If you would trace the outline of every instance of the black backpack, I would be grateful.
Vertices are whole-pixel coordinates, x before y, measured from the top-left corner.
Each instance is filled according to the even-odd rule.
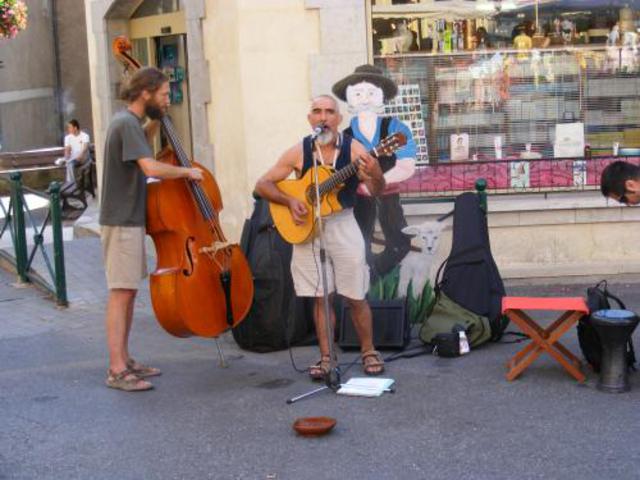
[[[591,323],[591,313],[601,310],[612,308],[610,300],[614,301],[620,309],[626,309],[624,303],[617,297],[608,291],[606,279],[593,286],[587,289],[587,305],[589,310],[589,314],[585,314],[579,321],[577,329],[579,344],[584,357],[596,373],[600,371],[602,352],[602,347],[601,342],[596,330]],[[627,365],[629,369],[635,370],[634,365],[636,361],[632,340],[630,338],[627,345]]]
[[[509,322],[508,318],[501,313],[501,304],[506,290],[491,252],[486,214],[481,207],[477,193],[467,192],[458,196],[455,201],[451,251],[446,261],[440,267],[436,276],[436,290],[441,291],[452,301],[469,311],[488,319],[491,329],[490,340],[498,342]],[[444,267],[440,281],[440,270]]]
[[[250,310],[245,319],[232,330],[233,337],[241,348],[262,353],[285,349],[290,346],[312,344],[315,340],[315,330],[312,313],[312,299],[296,297],[290,269],[292,246],[283,240],[275,228],[270,214],[267,201],[256,197],[253,214],[245,223],[242,234],[241,247],[246,256],[254,277],[254,299]]]

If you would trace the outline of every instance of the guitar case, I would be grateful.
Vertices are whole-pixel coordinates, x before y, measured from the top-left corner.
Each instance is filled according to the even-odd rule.
[[[275,228],[269,210],[268,202],[256,196],[252,217],[245,221],[241,241],[241,248],[249,262],[254,278],[254,298],[249,314],[231,331],[236,342],[243,349],[263,353],[285,349],[289,346],[308,345],[316,342],[313,318],[313,298],[296,297],[290,269],[292,245],[284,241]]]

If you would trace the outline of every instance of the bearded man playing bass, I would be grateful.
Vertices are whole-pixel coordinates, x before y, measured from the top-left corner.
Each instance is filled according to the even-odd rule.
[[[128,341],[132,324],[134,303],[139,284],[147,276],[145,251],[146,177],[154,177],[164,179],[184,178],[199,181],[204,177],[199,169],[179,167],[156,161],[149,142],[159,128],[158,121],[152,121],[143,129],[145,115],[155,119],[160,118],[170,104],[168,79],[158,68],[146,67],[135,72],[121,91],[121,99],[127,103],[127,108],[116,113],[109,126],[105,143],[100,210],[101,237],[106,275],[109,292],[106,313],[106,334],[109,353],[109,366],[106,382],[107,387],[128,391],[150,390],[154,386],[144,378],[161,374],[159,369],[143,365],[135,361],[129,353]]]
[[[300,178],[315,164],[332,167],[337,170],[353,162],[358,162],[358,174],[348,179],[337,197],[342,209],[323,219],[322,223],[327,257],[328,289],[332,303],[334,290],[344,297],[349,305],[355,328],[359,338],[364,372],[369,375],[378,375],[384,371],[382,356],[374,349],[372,335],[372,314],[365,297],[369,287],[369,271],[365,258],[364,239],[353,214],[356,190],[360,179],[374,196],[384,189],[384,178],[378,162],[361,144],[349,137],[338,134],[338,128],[342,120],[337,101],[329,95],[321,95],[313,99],[307,118],[310,125],[317,133],[317,137],[308,136],[285,152],[271,169],[257,181],[255,192],[271,202],[287,206],[295,223],[300,224],[307,221],[309,210],[305,203],[281,191],[276,184],[285,179],[293,172]],[[314,317],[321,355],[320,361],[308,369],[312,379],[324,379],[331,369],[330,349],[323,306],[323,288],[320,269],[320,243],[317,237],[293,246],[291,269],[297,295],[315,297]],[[330,320],[335,327],[334,309],[330,308]]]

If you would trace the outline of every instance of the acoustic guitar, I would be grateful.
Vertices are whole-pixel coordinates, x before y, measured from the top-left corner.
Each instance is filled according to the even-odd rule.
[[[314,232],[316,220],[315,211],[315,197],[316,193],[315,176],[312,167],[300,179],[279,181],[276,185],[282,192],[299,200],[307,206],[307,216],[302,224],[295,223],[288,206],[273,202],[269,204],[270,212],[276,228],[284,240],[292,244],[302,243],[311,238]],[[338,193],[344,186],[344,182],[357,173],[359,164],[353,162],[337,171],[330,167],[324,166],[318,166],[318,189],[320,193],[320,215],[324,217],[343,209],[338,200]],[[368,153],[375,157],[390,155],[406,144],[406,136],[401,133],[396,133],[385,138]]]

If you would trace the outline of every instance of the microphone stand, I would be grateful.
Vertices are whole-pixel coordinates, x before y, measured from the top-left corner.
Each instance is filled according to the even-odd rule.
[[[329,346],[330,366],[329,370],[325,376],[325,385],[298,396],[288,399],[286,404],[292,404],[297,401],[325,390],[329,389],[335,392],[339,389],[341,377],[336,354],[335,354],[334,331],[330,315],[330,308],[326,262],[326,253],[324,239],[323,223],[321,215],[321,200],[319,186],[318,165],[318,161],[314,160],[313,166],[315,202],[314,210],[315,228],[317,232],[320,248],[320,268],[322,277],[323,293],[324,327],[325,325],[326,340]],[[316,138],[323,130],[317,128],[312,136],[312,153],[315,146]]]

